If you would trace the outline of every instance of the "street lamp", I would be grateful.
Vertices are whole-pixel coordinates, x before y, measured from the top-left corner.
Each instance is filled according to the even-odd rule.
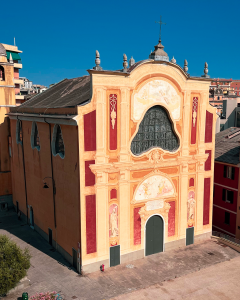
[[[43,188],[45,189],[49,188],[48,184],[44,181],[46,178],[51,178],[52,179],[53,189],[54,196],[56,193],[55,182],[53,178],[51,177],[45,177],[43,180]]]

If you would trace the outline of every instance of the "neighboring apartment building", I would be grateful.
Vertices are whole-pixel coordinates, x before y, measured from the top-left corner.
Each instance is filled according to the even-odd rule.
[[[213,230],[224,233],[237,238],[240,239],[240,187],[239,182],[240,160],[240,128],[232,127],[216,134],[215,149],[214,183],[213,206]]]
[[[231,127],[240,127],[240,97],[236,97],[235,99],[231,99],[223,100],[223,104],[222,111],[219,118],[220,118],[218,126],[219,126],[218,130],[216,127],[216,132],[222,131],[227,129]]]
[[[221,79],[217,78],[219,79],[213,79],[210,86],[209,95],[209,101],[212,106],[217,108],[217,111],[219,115],[221,115],[223,110],[223,101],[226,100],[234,100],[238,98],[238,96],[235,92],[233,88],[231,87],[232,81],[232,79]]]
[[[20,85],[23,84],[23,80],[19,78],[19,70],[22,69],[22,65],[21,58],[19,54],[23,52],[19,50],[17,46],[10,45],[6,44],[2,44],[4,47],[6,51],[8,63],[12,61],[14,65],[14,77],[15,93],[16,105],[19,105],[24,102],[24,96],[20,95]]]
[[[230,85],[232,89],[233,89],[235,94],[240,97],[240,80],[232,80],[231,84]]]

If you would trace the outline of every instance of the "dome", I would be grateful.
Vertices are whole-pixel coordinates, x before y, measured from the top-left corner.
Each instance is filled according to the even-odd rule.
[[[161,43],[161,41],[160,39],[158,45],[155,46],[155,50],[149,55],[150,60],[151,59],[165,61],[169,61],[169,58],[167,54],[163,49],[164,49],[164,47]]]
[[[0,56],[6,56],[6,51],[4,46],[0,43]]]

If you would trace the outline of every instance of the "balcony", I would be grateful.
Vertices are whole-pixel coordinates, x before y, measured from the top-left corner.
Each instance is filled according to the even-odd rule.
[[[24,100],[24,95],[15,95],[15,99],[18,100]]]
[[[14,78],[14,80],[13,80],[15,84],[24,84],[24,81],[23,80],[18,78]]]
[[[14,68],[21,69],[22,69],[22,64],[20,63],[14,63]]]

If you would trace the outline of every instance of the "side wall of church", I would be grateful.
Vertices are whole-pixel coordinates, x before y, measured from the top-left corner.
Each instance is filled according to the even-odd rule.
[[[157,64],[147,63],[133,71],[129,77],[121,75],[109,76],[98,74],[93,74],[93,97],[91,103],[79,109],[79,130],[81,205],[82,264],[84,272],[90,272],[99,269],[100,264],[104,263],[107,268],[110,264],[109,255],[111,247],[120,245],[121,263],[142,257],[146,254],[145,244],[146,234],[145,229],[148,219],[153,215],[161,215],[164,224],[163,241],[165,250],[178,246],[186,245],[186,228],[194,227],[195,240],[211,233],[212,212],[213,158],[216,114],[214,108],[209,105],[208,97],[210,81],[204,81],[187,79],[180,70],[174,67]],[[160,108],[161,119],[166,118],[170,121],[173,134],[164,138],[164,144],[157,146],[152,144],[150,131],[146,141],[141,141],[141,137],[145,134],[144,124],[151,124],[151,114],[149,110],[158,104]],[[96,110],[96,124],[96,148],[86,150],[86,123],[84,117]],[[94,175],[90,185],[86,185],[85,176],[90,176],[89,167]],[[86,159],[89,162],[86,169]],[[95,246],[88,247],[89,243]]]
[[[37,122],[38,131],[40,142],[40,150],[32,149],[31,142],[32,121],[22,121],[23,141],[23,145],[16,142],[16,132],[17,120],[11,119],[11,126],[12,148],[12,178],[13,200],[15,206],[18,200],[19,210],[30,219],[30,206],[33,211],[34,219],[34,226],[47,240],[48,236],[48,228],[52,229],[52,236],[54,242],[68,253],[72,257],[72,247],[76,250],[80,241],[79,188],[79,163],[77,126],[60,125],[61,127],[66,156],[62,159],[59,155],[52,156],[53,174],[56,188],[55,201],[56,223],[55,229],[52,177],[50,140],[49,125],[42,122]],[[54,124],[51,124],[51,138],[53,133]],[[49,188],[43,188],[45,182]],[[24,177],[24,161],[25,162],[25,179]],[[26,192],[25,190],[25,180],[26,178]],[[27,191],[27,204],[26,201],[26,193]]]

